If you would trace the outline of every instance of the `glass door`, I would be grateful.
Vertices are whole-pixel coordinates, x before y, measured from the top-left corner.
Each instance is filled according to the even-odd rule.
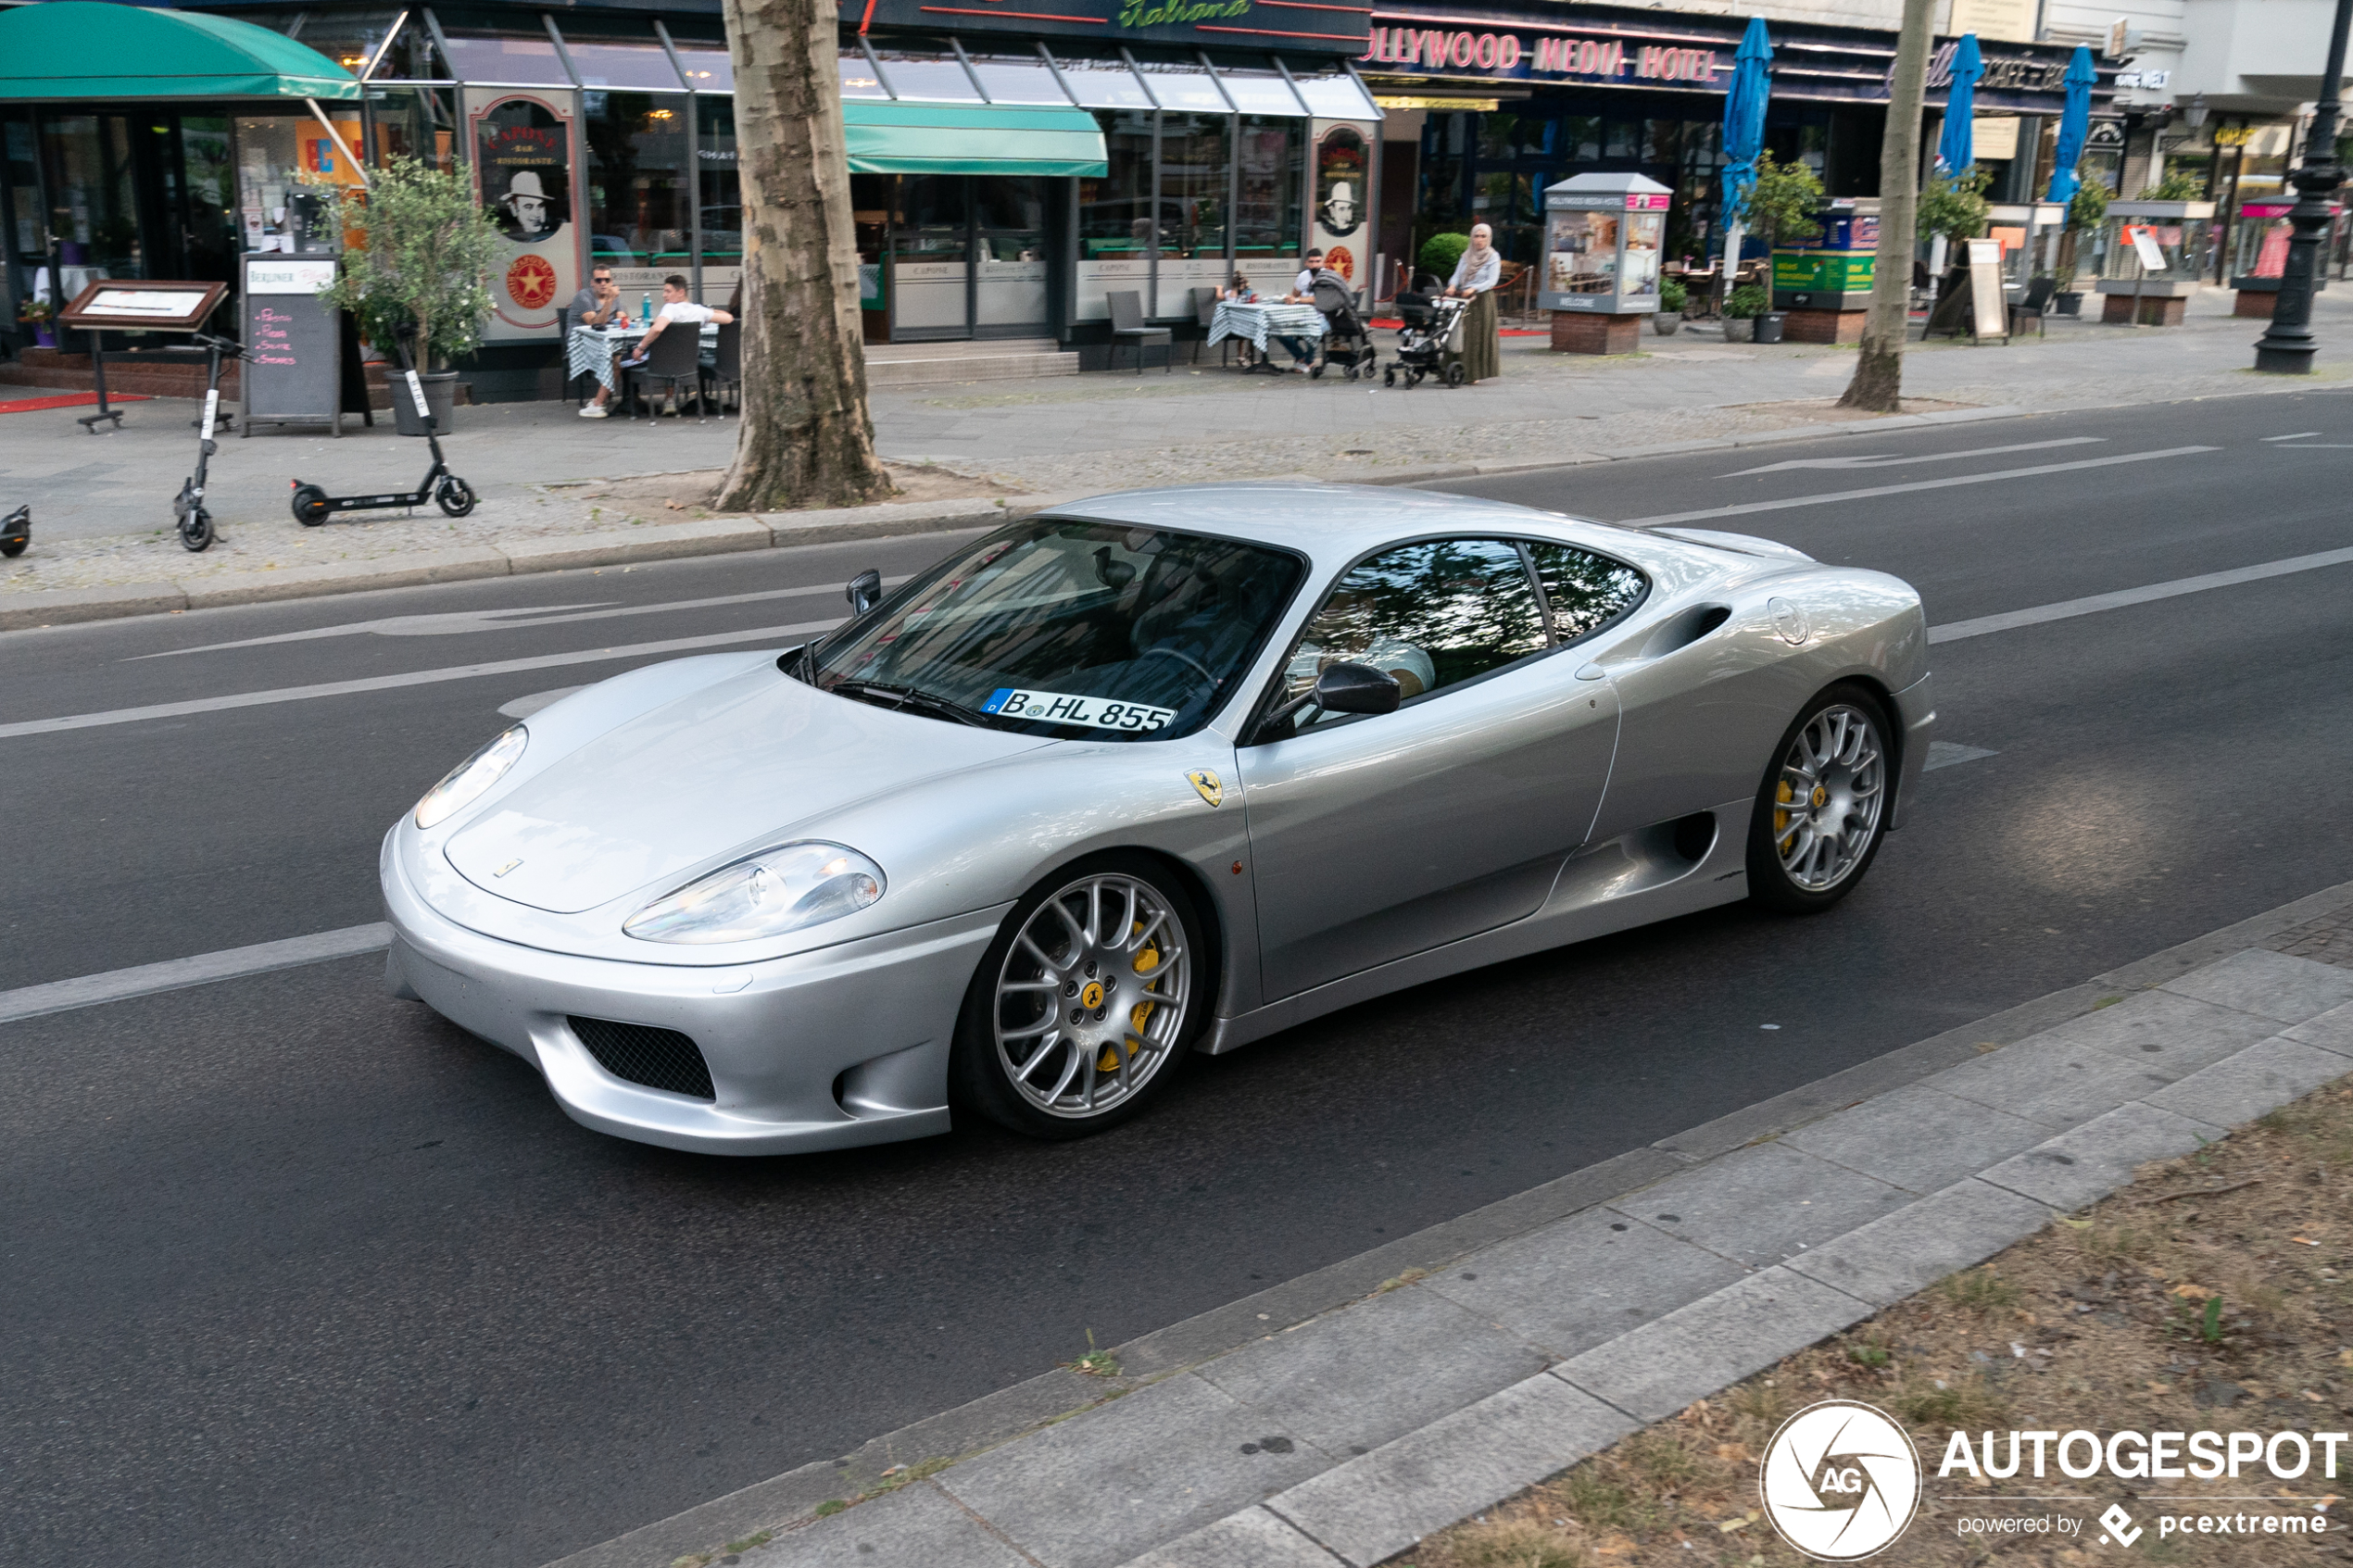
[[[974,246],[977,268],[972,335],[978,337],[1047,336],[1051,333],[1046,221],[1049,182],[1039,177],[984,176],[970,179],[975,223]]]
[[[968,178],[957,175],[912,174],[900,177],[892,227],[891,307],[893,341],[964,338],[971,336],[972,247]]]

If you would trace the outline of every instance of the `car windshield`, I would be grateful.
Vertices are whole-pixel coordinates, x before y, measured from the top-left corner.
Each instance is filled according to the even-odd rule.
[[[870,616],[843,629],[815,649],[810,678],[824,690],[939,719],[1070,738],[1163,738],[1189,733],[1226,701],[1305,574],[1300,558],[1273,548],[1148,527],[1037,519],[1000,533],[903,587]]]

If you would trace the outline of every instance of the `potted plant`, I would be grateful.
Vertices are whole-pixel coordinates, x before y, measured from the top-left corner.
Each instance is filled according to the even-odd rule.
[[[1771,323],[1771,337],[1764,336],[1770,302],[1770,293],[1762,283],[1747,283],[1735,288],[1727,298],[1723,308],[1725,339],[1729,343],[1752,342],[1778,342],[1780,338],[1780,322],[1777,317]]]
[[[20,322],[31,329],[35,344],[39,346],[55,348],[57,345],[53,324],[57,307],[46,299],[35,299],[26,304],[19,317]]]
[[[2097,230],[2106,218],[2110,197],[2105,185],[2093,182],[2080,184],[2070,199],[2060,242],[2060,257],[2054,272],[2057,288],[2053,304],[2058,315],[2080,316],[2083,294],[2075,288],[2078,272],[2078,235]]]
[[[1668,277],[1662,280],[1659,289],[1660,308],[1653,317],[1654,330],[1659,335],[1673,335],[1679,331],[1688,301],[1688,292],[1685,283],[1680,279]]]
[[[1444,287],[1469,245],[1468,232],[1441,232],[1431,235],[1422,244],[1416,257],[1420,270],[1434,275]]]
[[[428,404],[442,433],[450,430],[457,374],[448,362],[474,349],[493,307],[486,280],[501,239],[493,217],[477,204],[462,172],[444,172],[411,157],[392,158],[378,170],[370,188],[331,186],[331,231],[340,229],[349,241],[322,300],[353,313],[360,335],[385,356],[396,375],[393,406],[401,434],[423,435],[425,427],[396,381],[402,343],[422,376]]]
[[[1769,261],[1770,253],[1784,245],[1802,245],[1820,236],[1820,225],[1816,217],[1827,201],[1825,189],[1814,172],[1802,161],[1780,161],[1768,151],[1759,154],[1754,182],[1747,188],[1743,211],[1751,231],[1765,242]],[[1752,341],[1767,345],[1780,342],[1784,316],[1775,309],[1769,284],[1756,285],[1764,300],[1751,315],[1754,324]]]

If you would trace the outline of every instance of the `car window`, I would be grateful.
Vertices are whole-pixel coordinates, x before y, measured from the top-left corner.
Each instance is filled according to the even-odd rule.
[[[1341,578],[1309,623],[1286,668],[1283,703],[1311,692],[1318,672],[1334,662],[1372,664],[1399,681],[1406,701],[1474,679],[1549,646],[1541,612],[1516,543],[1492,539],[1448,539],[1399,546],[1359,564]],[[1293,721],[1302,727],[1330,720],[1311,703]]]
[[[1224,703],[1304,577],[1303,563],[1294,555],[1237,541],[1139,526],[1039,518],[1002,530],[901,589],[888,602],[818,646],[808,672],[814,684],[846,697],[933,717],[1068,738],[1126,739],[1183,735]]]
[[[1555,637],[1562,643],[1571,642],[1604,626],[1641,600],[1648,586],[1642,574],[1629,566],[1577,547],[1554,543],[1529,542],[1529,546],[1552,614]]]

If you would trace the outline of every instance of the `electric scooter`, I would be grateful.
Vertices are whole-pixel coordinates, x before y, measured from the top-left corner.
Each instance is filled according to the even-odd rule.
[[[242,349],[233,341],[200,332],[194,337],[208,350],[207,392],[200,427],[199,453],[194,474],[186,480],[172,505],[182,546],[193,553],[206,550],[217,538],[211,519],[204,504],[209,458],[219,450],[213,438],[220,411],[219,382],[222,357],[244,359]]]
[[[20,506],[13,512],[0,519],[0,557],[12,558],[21,555],[30,545],[31,523],[30,504]]]
[[[451,519],[468,516],[478,500],[468,483],[449,471],[437,437],[437,420],[431,413],[408,349],[406,332],[396,344],[400,355],[406,390],[426,432],[433,463],[414,491],[352,496],[330,496],[321,487],[293,481],[292,507],[294,518],[304,527],[316,527],[335,512],[392,508],[414,508],[431,500]]]

